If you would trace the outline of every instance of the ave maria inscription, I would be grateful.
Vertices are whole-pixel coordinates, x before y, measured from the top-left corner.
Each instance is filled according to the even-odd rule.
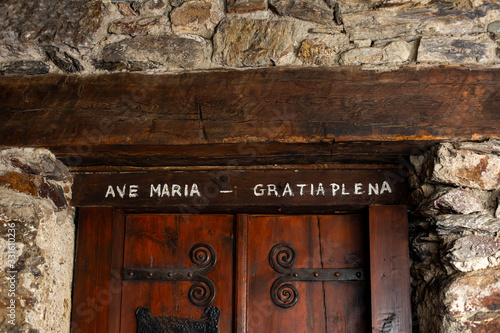
[[[387,193],[394,192],[387,180],[380,183],[355,183],[351,184],[341,183],[292,183],[288,182],[284,184],[257,184],[251,187],[251,194],[255,197],[276,197],[274,198],[301,196],[320,196],[327,197],[358,195],[378,196]],[[147,192],[139,190],[143,189],[139,185],[135,184],[108,185],[104,197],[121,198],[136,198],[143,194],[151,198],[183,198],[202,197],[203,195],[199,185],[197,183],[185,184],[178,184],[160,183],[146,185]],[[237,186],[219,188],[219,194],[237,194]],[[215,193],[207,188],[208,187],[202,188],[205,192],[205,197],[209,191],[211,196]]]
[[[200,209],[210,208],[214,211],[231,211],[235,209],[245,211],[247,207],[253,207],[255,211],[259,211],[259,207],[278,208],[283,207],[316,207],[320,208],[337,207],[360,207],[375,204],[403,204],[408,192],[405,178],[397,178],[393,170],[338,170],[322,169],[318,170],[300,169],[260,169],[256,170],[240,169],[219,170],[193,170],[109,173],[95,174],[79,174],[75,175],[73,204],[81,206],[105,206],[130,208],[137,207],[149,207],[169,211],[183,205]]]

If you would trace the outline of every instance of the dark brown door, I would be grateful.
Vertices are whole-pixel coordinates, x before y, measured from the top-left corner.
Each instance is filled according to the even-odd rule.
[[[309,216],[251,216],[239,218],[240,228],[247,224],[247,249],[246,270],[241,270],[245,276],[239,278],[241,286],[247,288],[246,309],[240,308],[244,313],[244,322],[240,323],[240,330],[247,332],[367,332],[369,320],[369,297],[365,272],[367,268],[366,243],[366,218],[360,214],[347,215]],[[284,283],[276,282],[279,278]]]
[[[147,307],[155,316],[170,316],[182,318],[200,318],[206,306],[214,305],[221,309],[219,324],[220,332],[231,332],[233,317],[233,271],[234,217],[229,215],[128,215],[126,220],[123,263],[126,276],[128,268],[148,268],[165,270],[165,275],[171,273],[172,281],[147,281],[155,276],[140,278],[136,280],[127,280],[123,281],[121,312],[121,333],[136,333],[136,310],[140,307]],[[213,267],[205,274],[199,274],[210,279],[213,285],[190,279],[196,279],[196,272],[212,263]],[[134,277],[124,276],[126,280]]]
[[[207,305],[216,305],[221,311],[219,325],[221,332],[232,332],[235,315],[241,321],[241,311],[245,312],[245,322],[239,322],[238,332],[365,332],[367,328],[369,301],[365,280],[353,281],[335,280],[333,268],[339,271],[350,268],[359,269],[359,274],[365,274],[365,219],[359,215],[306,216],[239,216],[239,228],[248,228],[246,239],[235,237],[233,216],[225,215],[131,215],[126,218],[123,265],[124,269],[121,309],[121,333],[137,332],[136,309],[146,307],[155,316],[199,319]],[[189,281],[188,274],[193,274],[198,268],[196,262],[191,259],[191,253],[198,250],[203,259],[211,255],[216,256],[216,261],[212,268],[204,275],[213,282],[213,290],[206,284],[197,286],[202,297],[198,300],[193,298],[192,288],[196,281]],[[293,252],[293,257],[288,258],[294,262],[285,273],[278,272],[271,265],[270,251],[276,247],[277,262]],[[242,289],[246,289],[245,306],[234,304],[234,296]],[[272,290],[276,280],[291,274],[292,278],[281,291],[279,284]],[[234,281],[234,264],[241,267],[246,276],[238,276],[238,281]],[[234,247],[241,242],[246,243],[247,253],[236,253]],[[157,281],[155,274],[163,274],[172,274],[172,280]],[[282,297],[293,291],[288,303]],[[314,273],[303,269],[316,269]],[[293,274],[297,274],[298,280],[293,279]],[[213,292],[213,300],[209,300]]]
[[[249,332],[253,333],[366,332],[372,327],[385,325],[388,313],[397,332],[410,332],[406,209],[402,206],[377,206],[370,208],[369,222],[368,214],[312,215],[295,216],[283,215],[160,215],[135,214],[127,215],[113,209],[91,208],[81,210],[76,258],[72,332],[137,332],[137,308],[144,308],[155,317],[172,317],[191,320],[200,319],[208,306],[216,306],[221,312],[218,324],[221,332]]]

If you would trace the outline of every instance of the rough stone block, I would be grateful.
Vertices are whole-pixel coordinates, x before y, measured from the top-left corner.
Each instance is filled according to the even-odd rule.
[[[343,51],[348,49],[350,47],[348,38],[343,34],[338,34],[336,35],[328,35],[324,38],[307,39],[302,42],[297,55],[304,63],[318,65],[331,65],[337,63],[338,59],[338,54]]]
[[[134,18],[128,18],[116,21],[111,24],[108,29],[108,32],[113,34],[124,35],[136,36],[145,35],[149,34],[152,30],[160,24],[160,17],[152,17],[140,18],[136,17]]]
[[[486,328],[500,327],[500,317],[498,313],[500,306],[500,269],[489,269],[463,275],[457,275],[452,277],[444,284],[443,289],[440,295],[443,304],[448,311],[446,311],[439,332],[462,332],[466,333],[481,332],[489,332]]]
[[[485,35],[481,35],[477,37],[422,37],[418,53],[418,62],[437,63],[462,64],[482,64],[493,63],[496,59],[497,44]]]
[[[172,8],[168,0],[143,0],[141,1],[132,1],[131,4],[133,8],[141,17],[149,17],[164,16],[168,16],[168,14]]]
[[[497,332],[500,325],[500,317],[498,313],[500,306],[500,268],[483,270],[465,274],[457,274],[442,280],[435,280],[421,286],[418,291],[419,303],[417,309],[421,332],[459,332],[464,333]]]
[[[346,31],[351,38],[356,39],[387,40],[400,37],[421,36],[462,36],[478,34],[485,31],[485,23],[478,19],[478,17],[484,17],[486,14],[484,9],[479,9],[475,11],[467,10],[455,10],[443,11],[433,8],[421,8],[402,11],[379,10],[377,11],[343,14],[343,20]]]
[[[65,202],[65,195],[70,196],[71,176],[61,163],[49,152],[43,149],[2,149],[0,153],[0,225],[0,280],[12,282],[0,284],[0,302],[7,305],[14,301],[16,314],[15,319],[6,315],[11,312],[5,307],[0,307],[0,332],[69,332],[70,324],[74,237],[74,210],[66,207],[57,208],[53,197],[54,191]],[[8,293],[12,283],[15,287],[15,294]]]
[[[161,37],[139,36],[139,37],[128,39],[108,45],[103,49],[102,60],[109,65],[108,69],[115,69],[126,68],[134,70],[146,70],[166,67],[171,70],[199,68],[203,68],[210,67],[211,45],[205,41],[174,36]]]
[[[494,190],[500,188],[500,156],[492,152],[487,154],[484,150],[485,144],[478,145],[483,151],[479,151],[472,148],[460,148],[460,144],[456,147],[450,143],[444,143],[439,146],[434,154],[433,163],[428,164],[425,171],[426,176],[425,180],[429,182],[448,184],[455,186],[461,186],[485,190]],[[496,141],[492,141],[496,147],[499,145]]]
[[[0,64],[0,74],[5,75],[35,75],[44,74],[48,73],[50,69],[49,65],[41,61],[34,61],[26,60],[28,61],[20,60],[21,61],[16,61]]]
[[[68,170],[62,162],[56,159],[54,155],[45,149],[24,148],[22,149],[0,149],[0,174],[4,174],[10,172],[25,173],[29,174],[40,175],[47,179],[55,181],[60,181],[69,185],[71,184],[72,177]]]
[[[228,13],[248,13],[258,11],[262,11],[267,9],[267,0],[227,0],[227,9]]]
[[[202,1],[191,1],[183,3],[181,6],[177,7],[170,13],[170,17],[174,33],[179,34],[195,34],[207,38],[211,38],[214,33],[215,28],[224,16],[224,11],[218,0],[204,0]]]
[[[489,235],[468,235],[454,241],[443,260],[449,262],[457,271],[465,272],[476,271],[482,269],[495,267],[500,264],[500,238]]]
[[[421,203],[414,213],[416,215],[426,216],[429,217],[444,214],[468,214],[481,212],[482,213],[488,213],[486,207],[488,206],[482,202],[476,192],[464,189],[456,188],[445,188],[447,189],[442,189],[434,193],[427,199]]]
[[[398,64],[409,61],[413,48],[413,43],[404,41],[397,41],[390,43],[384,47],[370,47],[353,49],[346,52],[341,55],[340,63],[343,65],[357,65],[370,64],[374,65],[394,63]]]
[[[96,35],[103,21],[103,5],[101,1],[74,0],[70,1],[64,1],[40,0],[31,2],[15,1],[4,1],[0,2],[0,11],[5,17],[0,17],[0,43],[14,43],[36,41],[47,43],[53,42],[58,43],[63,43],[74,46],[94,44]],[[13,40],[11,36],[17,36]]]
[[[296,28],[296,23],[289,21],[272,21],[256,19],[234,18],[235,19],[223,20],[219,26],[214,36],[214,51],[213,60],[217,63],[223,65],[239,67],[267,66],[277,62],[282,57],[293,50],[293,46],[294,40],[293,36]]]
[[[321,0],[269,0],[269,6],[275,10],[279,15],[295,17],[302,20],[314,22],[322,24],[329,25],[334,23],[334,11],[326,5],[325,1]]]
[[[326,0],[332,9],[337,2],[340,6],[342,13],[352,13],[364,11],[371,10],[375,8],[381,4],[381,0],[344,0],[340,1],[336,0]]]
[[[434,218],[434,223],[437,227],[438,232],[441,234],[457,233],[458,234],[466,230],[474,232],[484,233],[494,235],[498,235],[500,228],[500,219],[488,216],[477,214],[472,214],[468,215],[441,215]]]

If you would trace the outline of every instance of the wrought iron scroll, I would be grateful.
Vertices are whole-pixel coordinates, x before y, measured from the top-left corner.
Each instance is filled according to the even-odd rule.
[[[188,292],[188,298],[193,305],[200,307],[204,307],[211,303],[215,296],[215,286],[212,280],[204,275],[215,266],[217,259],[215,249],[208,244],[202,243],[198,243],[191,248],[190,253],[190,258],[195,267],[190,269],[168,268],[123,268],[123,280],[144,281],[188,281],[193,283]]]
[[[214,306],[208,306],[202,315],[202,319],[192,319],[173,317],[159,317],[155,316],[146,308],[138,308],[136,312],[137,324],[137,333],[170,333],[174,332],[195,333],[219,333],[218,322],[220,315],[220,309]]]
[[[271,298],[276,305],[282,308],[288,308],[293,306],[297,303],[299,296],[297,289],[290,282],[306,282],[345,281],[360,281],[364,280],[364,269],[360,268],[350,269],[330,268],[326,269],[322,268],[293,268],[297,258],[297,254],[293,246],[287,243],[279,243],[272,248],[269,254],[269,262],[272,268],[277,272],[283,275],[276,279],[272,285],[270,294]]]

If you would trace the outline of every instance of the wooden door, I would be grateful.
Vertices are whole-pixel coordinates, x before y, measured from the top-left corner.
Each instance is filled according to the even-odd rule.
[[[239,218],[238,229],[244,229],[246,234],[246,252],[239,257],[242,262],[238,263],[240,268],[237,278],[240,288],[245,288],[246,305],[240,306],[239,331],[246,332],[274,332],[278,333],[301,332],[367,332],[369,325],[369,298],[367,278],[367,218],[360,214],[345,215],[313,216],[243,216]],[[277,265],[280,272],[273,268]]]
[[[77,244],[72,332],[137,332],[137,308],[146,308],[153,316],[182,318],[193,321],[201,318],[208,305],[220,308],[219,332],[277,332],[296,333],[308,332],[369,332],[371,327],[377,328],[392,327],[394,332],[410,332],[409,285],[405,207],[376,206],[367,214],[285,216],[281,215],[125,215],[112,209],[92,208],[81,210]],[[189,296],[192,289],[207,279],[212,282],[213,298],[198,303]],[[198,259],[209,257],[204,264],[198,264],[191,254],[202,248]]]
[[[213,305],[222,310],[218,323],[222,333],[232,331],[233,285],[233,216],[227,215],[129,215],[126,219],[124,250],[124,277],[122,293],[120,333],[137,333],[136,309],[144,307],[157,317],[200,318],[208,305]],[[162,281],[155,280],[154,272],[162,270],[173,275],[170,280]],[[214,267],[199,276],[210,279],[203,281],[196,280],[196,272],[212,263]],[[128,276],[135,268],[137,273],[141,268],[153,269],[146,272],[146,276]]]

